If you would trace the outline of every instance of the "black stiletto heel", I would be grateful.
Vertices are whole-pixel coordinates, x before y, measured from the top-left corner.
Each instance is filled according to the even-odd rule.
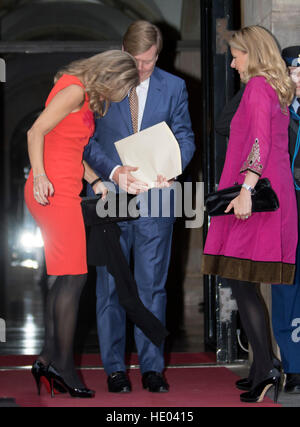
[[[55,394],[54,396],[54,379],[52,378],[50,378],[50,390],[51,398],[54,398]]]
[[[279,370],[275,368],[270,371],[268,378],[258,384],[251,390],[248,392],[240,394],[240,400],[243,402],[253,403],[257,403],[262,402],[267,391],[274,385],[274,402],[277,403],[281,376]]]
[[[31,372],[35,380],[37,386],[38,394],[39,395],[40,395],[41,379],[41,378],[44,374],[45,367],[44,366],[40,361],[36,360],[32,366]]]
[[[65,382],[63,378],[54,367],[50,364],[47,369],[48,377],[50,380],[51,392],[51,396],[54,397],[54,381],[64,387],[66,391],[70,394],[71,397],[88,398],[92,398],[95,396],[95,392],[92,390],[85,388],[77,388],[71,387]]]

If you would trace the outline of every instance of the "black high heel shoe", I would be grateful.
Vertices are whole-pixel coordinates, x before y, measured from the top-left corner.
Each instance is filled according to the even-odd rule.
[[[48,378],[50,379],[51,392],[51,396],[54,397],[54,382],[58,383],[59,384],[69,393],[71,397],[88,398],[92,398],[95,396],[95,392],[92,390],[85,388],[77,388],[71,387],[66,383],[62,377],[54,367],[50,364],[47,369]]]
[[[274,386],[274,402],[277,403],[280,383],[281,375],[277,368],[273,368],[269,373],[268,378],[258,384],[251,390],[240,395],[240,400],[243,402],[253,403],[257,403],[262,402],[266,393],[270,387]]]
[[[39,396],[40,394],[41,386],[42,382],[45,385],[46,389],[49,394],[51,393],[50,380],[48,377],[47,372],[47,368],[41,361],[37,360],[33,363],[31,370],[31,372],[35,380],[37,386],[38,394]],[[66,390],[61,386],[55,382],[54,385],[54,393],[58,394],[61,393],[66,393]]]
[[[38,393],[38,395],[40,395],[41,381],[41,379],[44,375],[45,377],[45,367],[40,361],[36,360],[33,364],[32,367],[31,372],[36,382]]]
[[[252,387],[252,380],[248,378],[243,378],[235,382],[237,388],[240,390],[246,391],[250,391]],[[273,359],[273,365],[280,373],[282,369],[282,367],[281,362],[275,356]]]
[[[251,380],[248,378],[243,378],[235,382],[236,387],[240,390],[246,391],[250,391],[252,386],[252,380]]]

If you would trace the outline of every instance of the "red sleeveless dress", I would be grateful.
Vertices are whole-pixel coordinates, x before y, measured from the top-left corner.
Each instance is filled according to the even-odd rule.
[[[45,136],[44,145],[44,165],[46,174],[54,188],[54,195],[48,198],[49,204],[44,206],[38,203],[33,197],[33,176],[31,171],[25,186],[25,200],[28,208],[41,230],[43,238],[47,271],[48,275],[71,275],[87,273],[86,250],[86,237],[79,195],[82,189],[82,182],[84,171],[82,160],[84,147],[94,132],[94,117],[89,108],[89,100],[86,93],[84,104],[80,110],[67,116],[53,129]],[[75,84],[84,87],[80,80],[75,76],[64,74],[56,83],[49,95],[46,102],[46,106],[58,92],[68,86]]]

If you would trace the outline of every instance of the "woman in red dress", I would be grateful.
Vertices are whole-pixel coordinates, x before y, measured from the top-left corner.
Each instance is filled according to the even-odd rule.
[[[32,168],[25,186],[25,199],[27,206],[41,230],[44,242],[47,273],[57,277],[47,297],[45,328],[45,342],[43,350],[31,369],[40,391],[40,378],[45,377],[51,384],[51,391],[54,383],[56,389],[62,390],[61,386],[73,396],[80,397],[94,397],[94,392],[84,387],[76,372],[73,359],[73,341],[77,318],[78,306],[81,292],[86,281],[87,271],[85,230],[79,196],[82,189],[82,177],[91,184],[96,194],[102,192],[105,198],[107,189],[95,173],[82,159],[84,147],[88,142],[94,131],[94,112],[102,116],[106,114],[110,101],[119,102],[127,95],[130,89],[138,84],[138,73],[135,60],[128,54],[117,49],[99,54],[87,59],[76,61],[55,75],[55,84],[47,99],[45,108],[28,132],[28,151]]]

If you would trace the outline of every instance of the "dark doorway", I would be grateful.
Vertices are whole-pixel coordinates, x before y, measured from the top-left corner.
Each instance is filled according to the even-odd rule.
[[[224,106],[234,95],[238,91],[240,83],[236,75],[230,66],[232,59],[228,47],[227,42],[232,32],[241,26],[241,17],[240,2],[233,0],[203,0],[201,4],[201,29],[202,69],[202,121],[204,125],[202,129],[203,151],[203,173],[205,189],[205,193],[216,191],[224,164],[227,142],[227,138],[217,133],[214,125]],[[248,346],[242,344],[242,331],[236,307],[230,307],[232,301],[230,288],[224,286],[220,277],[210,276],[204,276],[205,342],[208,348],[213,348],[216,352],[218,362],[227,363],[246,358],[247,354],[244,349]],[[204,227],[204,240],[209,226],[209,219],[206,215]]]

